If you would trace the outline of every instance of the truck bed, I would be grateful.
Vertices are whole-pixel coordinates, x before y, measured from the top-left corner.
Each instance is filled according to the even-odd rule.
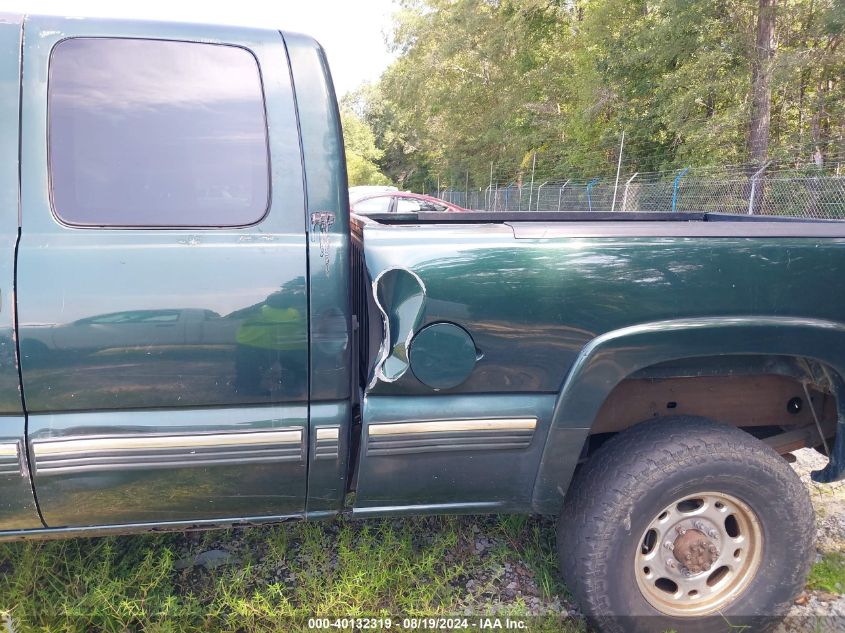
[[[404,223],[417,221],[426,223],[459,222],[491,222],[514,221],[544,222],[553,221],[581,222],[585,221],[618,222],[652,221],[665,222],[784,222],[839,223],[843,220],[804,218],[789,216],[751,215],[705,212],[583,212],[557,211],[513,211],[493,212],[472,210],[464,213],[394,213],[368,214],[366,217],[385,223]]]
[[[689,213],[573,212],[472,212],[463,213],[420,213],[353,215],[353,222],[362,226],[369,222],[384,225],[443,225],[492,224],[513,226],[516,238],[538,237],[609,237],[613,236],[646,237],[845,237],[845,221],[838,220],[798,218],[786,216],[744,215],[705,212]]]

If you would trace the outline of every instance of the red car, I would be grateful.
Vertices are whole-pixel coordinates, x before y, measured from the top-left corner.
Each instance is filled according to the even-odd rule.
[[[426,195],[407,192],[388,192],[366,196],[354,202],[351,207],[353,213],[364,215],[392,213],[418,213],[441,212],[449,213],[466,212],[467,210],[461,207],[443,200]]]

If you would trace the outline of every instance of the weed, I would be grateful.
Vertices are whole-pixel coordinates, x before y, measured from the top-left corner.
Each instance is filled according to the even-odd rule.
[[[551,523],[530,517],[428,517],[360,522],[342,518],[326,523],[305,523],[178,534],[162,534],[0,544],[0,615],[11,614],[17,632],[123,632],[178,633],[195,630],[256,632],[305,629],[308,616],[426,616],[488,613],[494,604],[497,613],[524,616],[531,612],[521,598],[502,599],[504,568],[527,570],[536,586],[535,594],[548,599],[563,590],[558,582]],[[193,563],[198,555],[213,548],[231,554],[231,562],[209,569]],[[531,631],[561,630],[561,618],[555,616],[532,622]],[[480,525],[493,543],[484,553],[477,552],[473,542]],[[471,577],[478,584],[468,592],[466,584]],[[578,623],[562,630],[581,631]]]
[[[841,594],[845,593],[845,552],[833,552],[825,555],[822,560],[814,565],[810,573],[808,581],[808,588],[818,590]]]

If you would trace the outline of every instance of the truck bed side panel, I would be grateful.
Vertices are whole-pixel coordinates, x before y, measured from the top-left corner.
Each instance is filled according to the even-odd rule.
[[[665,223],[667,235],[652,226],[653,235],[630,235],[626,225],[583,225],[573,234],[564,226],[531,226],[526,230],[504,224],[425,224],[394,226],[366,222],[363,233],[368,272],[385,326],[381,349],[368,378],[356,512],[401,499],[412,490],[420,507],[456,503],[513,509],[554,511],[565,490],[593,418],[584,412],[597,411],[614,384],[601,377],[625,372],[616,363],[628,350],[645,363],[707,354],[801,354],[801,350],[833,367],[845,368],[845,294],[839,291],[845,263],[845,239],[800,224],[784,227],[780,236],[754,237],[754,230],[766,224],[747,223],[732,237],[727,221],[715,237],[705,223]],[[623,350],[597,358],[598,368],[566,394],[567,402],[581,402],[577,410],[562,404],[561,390],[568,375],[593,341],[641,326],[651,333],[646,350],[634,340],[619,338]],[[482,441],[519,420],[533,417],[538,421],[529,443],[519,448],[503,440]],[[461,347],[437,346],[435,338],[421,336],[437,327],[443,336],[450,329],[441,325],[458,326],[475,348],[475,359],[457,356]],[[491,394],[532,396],[535,409],[516,415],[506,407],[491,406]],[[530,480],[539,472],[542,454],[541,503],[519,495],[515,482]],[[697,320],[708,323],[712,346],[695,338]],[[674,334],[691,319],[694,344]],[[420,421],[415,437],[402,435],[411,427],[374,428]],[[487,465],[488,485],[480,485],[476,469],[481,461]],[[557,403],[552,421],[546,422],[545,395]],[[739,321],[749,326],[739,334],[720,336]],[[466,427],[466,420],[492,420],[491,426]],[[466,373],[458,384],[449,384],[457,367]],[[551,431],[555,442],[538,452],[546,443],[546,433]],[[384,411],[401,412],[392,423]],[[373,449],[393,437],[386,450]],[[800,335],[815,323],[815,334]],[[766,327],[772,319],[780,325],[774,329]]]
[[[534,392],[557,393],[571,365],[587,343],[600,334],[639,323],[680,318],[741,315],[802,316],[845,322],[845,294],[838,291],[845,258],[845,238],[801,237],[757,238],[753,237],[627,236],[623,225],[615,237],[606,226],[598,238],[587,233],[515,238],[512,226],[489,224],[457,226],[366,226],[364,243],[371,280],[390,268],[408,269],[419,277],[426,289],[416,331],[435,321],[453,322],[468,329],[483,356],[467,379],[449,393]],[[370,395],[423,394],[432,392],[409,371],[396,381],[374,381],[369,390]]]

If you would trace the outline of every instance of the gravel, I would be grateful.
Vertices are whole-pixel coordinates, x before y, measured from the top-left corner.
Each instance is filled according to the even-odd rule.
[[[807,486],[812,500],[816,515],[817,532],[816,555],[818,562],[827,553],[845,551],[845,481],[831,484],[817,484],[810,479],[810,472],[824,467],[828,459],[812,449],[807,448],[795,452],[796,462],[791,465]],[[811,630],[816,631],[845,631],[845,595],[828,593],[823,591],[805,591],[796,601],[790,611],[786,620],[779,630],[788,633]]]
[[[227,551],[220,549],[213,549],[201,552],[194,556],[189,556],[175,561],[173,567],[177,570],[185,569],[196,566],[201,566],[207,569],[214,569],[226,565],[235,565],[239,563],[239,559]]]
[[[816,484],[810,478],[811,471],[823,468],[828,460],[813,449],[803,449],[794,453],[796,460],[792,466],[808,487],[816,513],[817,531],[817,562],[827,553],[845,551],[845,481],[833,484]],[[541,615],[566,614],[577,617],[579,613],[576,606],[567,601],[563,595],[543,596],[544,592],[538,586],[533,574],[517,560],[505,564],[496,583],[500,589],[494,604],[506,607],[520,598],[530,597],[526,602],[532,614]],[[797,599],[780,631],[792,633],[799,631],[845,631],[845,595],[833,594],[822,591],[806,591]],[[485,531],[493,526],[491,521],[481,518],[474,524],[475,538],[475,552],[483,558],[486,551],[500,544]],[[493,578],[489,576],[482,578],[471,578],[466,581],[466,589],[470,592],[475,588],[490,582]],[[550,526],[543,525],[544,529],[551,531]]]

